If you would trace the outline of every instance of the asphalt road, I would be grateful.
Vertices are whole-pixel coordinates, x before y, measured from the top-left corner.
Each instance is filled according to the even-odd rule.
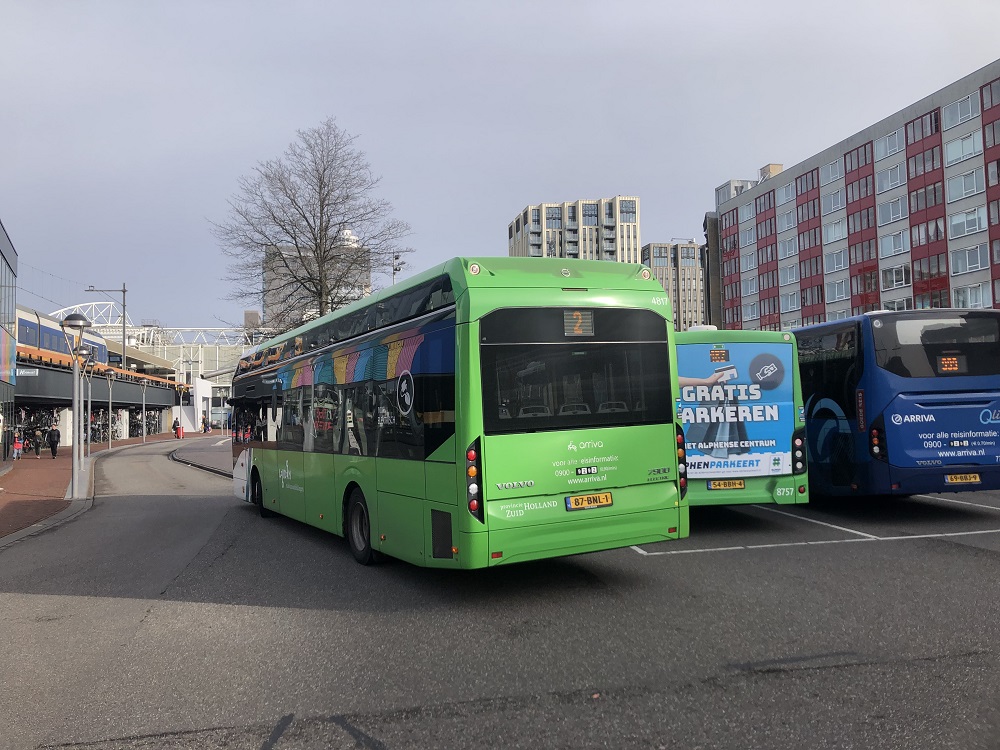
[[[12,717],[0,734],[1,748],[276,748],[999,748],[1000,645],[1000,493],[975,493],[895,502],[695,509],[690,540],[490,570],[458,573],[426,570],[393,561],[366,569],[355,564],[342,540],[286,519],[264,519],[232,496],[229,480],[166,459],[178,443],[157,443],[112,454],[97,462],[95,506],[67,524],[0,550],[0,716]],[[205,438],[183,450],[226,451],[225,443]]]

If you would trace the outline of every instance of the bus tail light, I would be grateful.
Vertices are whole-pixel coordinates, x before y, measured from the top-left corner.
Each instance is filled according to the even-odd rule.
[[[466,452],[466,469],[465,473],[467,486],[467,500],[469,513],[481,523],[485,523],[484,505],[481,492],[481,464],[480,441],[478,437],[468,448]]]
[[[806,438],[806,433],[804,427],[793,432],[792,441],[792,472],[796,475],[806,473],[808,468]]]
[[[683,500],[687,491],[687,470],[686,461],[685,440],[683,430],[680,425],[676,425],[677,466],[680,492],[680,496]]]
[[[868,442],[869,452],[872,458],[884,462],[888,461],[887,445],[884,421],[881,415],[873,421],[868,430]]]

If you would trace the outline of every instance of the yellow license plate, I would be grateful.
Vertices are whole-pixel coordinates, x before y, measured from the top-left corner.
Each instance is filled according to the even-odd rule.
[[[708,480],[708,490],[720,490],[741,489],[745,489],[745,480],[740,479],[738,480]]]
[[[966,474],[950,474],[945,476],[946,483],[951,484],[974,483],[980,483],[981,479],[979,473],[968,473]]]
[[[608,506],[612,505],[612,493],[598,493],[594,494],[571,496],[566,496],[565,501],[567,510],[578,510]]]

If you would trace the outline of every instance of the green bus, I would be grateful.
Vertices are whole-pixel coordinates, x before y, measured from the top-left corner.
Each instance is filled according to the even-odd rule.
[[[712,326],[695,326],[676,335],[677,357],[679,364],[679,414],[684,428],[690,506],[765,503],[807,503],[809,496],[805,420],[795,338],[788,332],[736,330],[719,330]]]
[[[676,539],[688,535],[688,509],[684,496],[683,438],[672,397],[676,384],[670,304],[645,266],[597,261],[496,257],[456,258],[273,339],[239,361],[232,388],[235,493],[267,515],[275,512],[345,537],[357,562],[367,565],[383,554],[426,567],[476,568]]]

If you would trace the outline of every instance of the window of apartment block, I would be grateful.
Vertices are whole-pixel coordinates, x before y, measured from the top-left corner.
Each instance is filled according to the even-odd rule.
[[[878,161],[891,155],[903,150],[905,146],[903,134],[903,130],[899,129],[890,133],[874,142],[875,161]]]
[[[757,238],[756,231],[756,227],[752,227],[740,231],[740,239],[739,243],[741,248],[746,247],[755,243]]]
[[[878,194],[902,185],[905,181],[904,165],[900,163],[879,171],[876,174],[876,193]]]
[[[738,212],[740,222],[746,221],[755,217],[755,215],[753,203],[748,203],[739,207]]]
[[[547,228],[554,229],[562,228],[562,214],[561,207],[548,207],[545,209],[546,215],[546,224]]]
[[[910,213],[924,210],[944,202],[944,183],[940,181],[934,183],[910,192],[909,199]]]
[[[979,96],[970,94],[955,102],[946,106],[942,110],[942,125],[945,130],[978,116],[980,113]]]
[[[821,197],[821,213],[825,215],[837,210],[844,208],[845,204],[845,192],[844,188],[840,188]]]
[[[532,225],[537,228],[540,227],[541,219],[541,213],[540,209],[534,208],[536,209],[531,209],[531,213]]]
[[[911,273],[910,266],[908,264],[882,269],[881,273],[882,287],[883,291],[900,287],[911,285]]]
[[[935,146],[927,150],[908,159],[908,174],[911,179],[922,174],[941,168],[941,150],[939,146]]]
[[[952,301],[955,308],[970,308],[974,309],[992,306],[988,282],[967,286],[957,287],[953,290]]]
[[[916,294],[913,301],[915,309],[942,308],[946,308],[950,306],[948,289],[917,295]]]
[[[876,244],[874,240],[869,239],[849,246],[849,258],[851,264],[857,264],[876,259]]]
[[[908,208],[906,199],[902,196],[880,204],[879,203],[877,208],[878,218],[878,225],[881,226],[908,217]]]
[[[791,283],[795,283],[799,281],[799,269],[797,264],[790,265],[792,266],[779,267],[779,285],[785,285]]]
[[[943,277],[947,275],[947,262],[945,253],[939,253],[912,262],[913,278],[916,281],[926,281],[932,279]]]
[[[846,172],[851,172],[872,162],[872,144],[869,142],[847,153],[844,158]]]
[[[842,177],[844,173],[843,166],[843,162],[840,158],[830,163],[822,166],[819,171],[819,180],[821,186],[828,184],[833,181]]]
[[[846,278],[835,281],[826,282],[826,301],[829,303],[839,301],[848,298],[847,282]]]
[[[779,240],[777,244],[778,250],[777,256],[779,260],[798,254],[798,236],[784,240]]]
[[[741,292],[742,296],[747,296],[758,293],[758,277],[750,277],[741,280]]]
[[[582,222],[584,226],[598,226],[598,204],[594,203],[586,203],[582,205]]]
[[[825,264],[825,269],[826,273],[832,273],[848,267],[848,260],[847,249],[844,248],[840,250],[825,254],[824,258]]]
[[[907,252],[909,248],[907,242],[909,234],[905,231],[901,231],[879,237],[879,255],[884,258]]]
[[[940,123],[939,112],[936,110],[922,116],[910,122],[905,126],[907,137],[907,144],[912,144],[924,138],[934,134],[940,131]]]
[[[752,252],[741,255],[740,260],[740,269],[742,273],[757,268],[757,256],[755,252]]]
[[[883,309],[893,311],[913,310],[913,302],[911,297],[905,297],[897,300],[888,300],[883,302]]]
[[[982,131],[978,129],[967,135],[946,143],[944,148],[945,160],[946,166],[954,164],[982,153],[983,149],[983,144]]]
[[[636,200],[620,200],[620,215],[619,220],[623,223],[636,223]]]
[[[986,187],[985,180],[985,171],[983,166],[963,174],[952,177],[947,180],[947,190],[948,202],[959,200],[985,191]]]
[[[840,219],[823,225],[823,243],[828,244],[847,237],[847,223],[845,219]]]
[[[981,88],[983,103],[983,109],[986,110],[1000,104],[1000,78],[985,85]]]
[[[951,272],[953,276],[988,268],[990,264],[988,243],[981,243],[974,246],[950,251],[950,258]]]
[[[793,209],[786,212],[777,214],[777,231],[780,232],[793,228],[797,225],[795,212]]]
[[[930,221],[912,226],[910,230],[911,243],[911,247],[918,247],[933,242],[945,239],[945,219],[941,217]]]
[[[775,203],[779,206],[795,198],[795,187],[793,183],[789,183],[782,186],[776,190],[776,198]]]
[[[948,238],[954,239],[987,229],[986,218],[986,206],[984,205],[962,212],[948,216],[948,225],[949,229]]]
[[[800,295],[798,290],[794,290],[780,295],[780,312],[784,313],[792,311],[799,310],[801,306],[800,301]]]

